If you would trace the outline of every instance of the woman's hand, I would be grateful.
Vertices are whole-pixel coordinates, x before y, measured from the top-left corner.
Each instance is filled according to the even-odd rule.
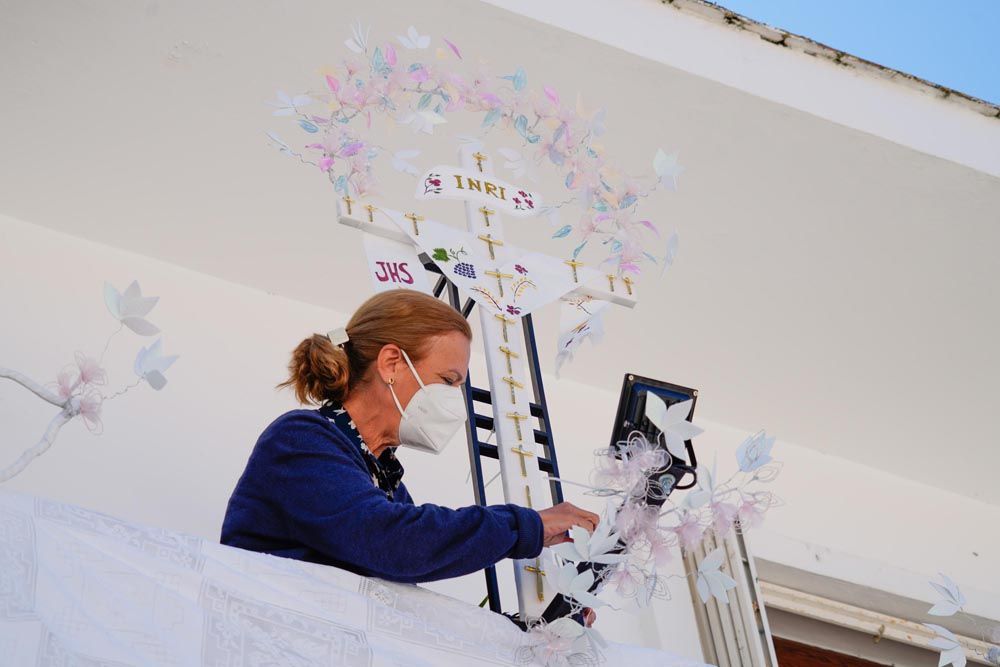
[[[596,620],[597,616],[596,612],[591,608],[587,607],[582,610],[583,614],[584,624],[586,628],[592,627]]]
[[[538,514],[542,517],[544,532],[543,545],[547,547],[566,542],[571,540],[567,533],[572,526],[582,526],[589,534],[593,532],[600,520],[598,515],[575,506],[567,502],[563,502],[551,508],[540,510]]]

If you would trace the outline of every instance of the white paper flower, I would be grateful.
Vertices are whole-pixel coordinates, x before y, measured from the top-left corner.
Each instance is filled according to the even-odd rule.
[[[575,600],[584,606],[593,608],[604,606],[605,602],[595,595],[589,592],[595,581],[594,572],[589,568],[578,574],[576,563],[569,562],[558,568],[555,583],[556,590],[564,596]]]
[[[653,166],[659,180],[670,190],[676,190],[677,184],[677,176],[684,170],[678,163],[678,156],[676,152],[668,155],[662,149],[658,149],[654,157]]]
[[[134,280],[123,294],[105,281],[104,290],[105,303],[112,315],[130,329],[141,336],[150,336],[159,333],[159,328],[144,319],[158,301],[158,297],[143,297],[138,282]]]
[[[276,100],[268,102],[269,105],[275,107],[274,116],[282,116],[291,115],[297,113],[299,107],[307,106],[313,102],[312,98],[306,95],[302,95],[290,96],[283,91],[276,92]]]
[[[534,164],[519,152],[515,150],[507,148],[499,148],[498,151],[506,160],[502,166],[511,171],[515,178],[521,178],[523,177],[532,182],[537,181],[537,174],[534,168]]]
[[[932,581],[928,583],[943,597],[928,612],[929,615],[941,616],[950,616],[958,612],[965,605],[966,599],[955,582],[942,573],[938,573],[944,583],[942,585]]]
[[[605,642],[595,630],[585,628],[571,618],[563,617],[548,623],[537,624],[529,632],[529,644],[528,649],[533,664],[540,664],[546,667],[566,667],[583,664],[597,664],[598,658],[592,644],[606,646]]]
[[[572,541],[552,546],[551,550],[564,559],[576,562],[589,562],[607,564],[619,563],[626,558],[623,554],[614,554],[606,553],[617,545],[620,534],[612,532],[616,516],[611,508],[599,523],[592,536],[583,527],[573,526],[569,531]]]
[[[938,625],[925,623],[924,625],[936,633],[936,637],[929,644],[940,651],[939,667],[944,667],[950,664],[956,667],[965,667],[967,660],[964,650],[961,646],[956,636],[950,631]]]
[[[345,41],[345,45],[352,51],[356,53],[363,53],[367,50],[367,46],[370,33],[370,27],[366,28],[361,24],[360,19],[352,25],[352,37]]]
[[[398,36],[398,39],[402,45],[408,49],[427,49],[430,43],[430,35],[420,35],[414,26],[409,26],[406,36]]]
[[[421,151],[412,149],[410,150],[402,150],[393,154],[391,161],[392,167],[397,171],[415,176],[419,175],[419,169],[415,166],[407,161],[419,155]]]
[[[645,415],[663,434],[668,451],[675,457],[686,460],[687,454],[684,442],[702,433],[704,430],[685,420],[692,410],[693,399],[675,403],[668,408],[663,400],[653,392],[648,392],[646,396]]]
[[[771,453],[776,437],[768,437],[763,430],[747,438],[737,449],[737,455],[741,472],[751,472],[767,464],[772,460]]]
[[[140,348],[134,363],[134,370],[137,376],[145,378],[152,388],[156,390],[162,389],[167,382],[163,373],[178,359],[178,355],[162,356],[162,339],[158,339],[155,343],[148,348]]]
[[[715,493],[716,464],[713,462],[713,468],[710,470],[704,466],[698,466],[697,471],[698,488],[688,493],[684,501],[684,505],[691,509],[697,509],[702,507],[709,503],[713,498]]]
[[[727,591],[736,587],[736,581],[720,570],[724,556],[724,551],[721,547],[716,549],[705,557],[699,565],[696,583],[696,588],[703,603],[707,603],[709,598],[713,596],[722,604],[728,604]]]
[[[406,112],[397,118],[397,122],[402,125],[408,125],[415,133],[420,132],[428,134],[433,134],[433,130],[435,126],[446,122],[445,118],[439,114],[431,110],[423,110],[415,112]]]

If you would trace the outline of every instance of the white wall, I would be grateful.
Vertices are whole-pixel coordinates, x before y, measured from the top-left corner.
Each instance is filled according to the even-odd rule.
[[[343,314],[276,296],[0,215],[0,307],[3,314],[0,362],[40,381],[52,380],[78,349],[97,356],[116,324],[103,307],[101,292],[104,279],[121,288],[138,278],[146,294],[162,297],[149,319],[161,327],[167,352],[182,356],[168,372],[169,385],[157,395],[145,385],[105,405],[105,434],[94,438],[76,421],[65,427],[51,450],[6,487],[82,505],[140,522],[180,530],[216,540],[228,496],[259,433],[274,417],[296,406],[290,394],[275,392],[291,348],[306,335],[327,330],[345,321]],[[780,440],[774,452],[786,465],[773,490],[786,501],[751,538],[756,555],[775,562],[915,598],[931,600],[927,579],[944,570],[965,586],[971,612],[1000,619],[1000,580],[994,567],[1000,560],[1000,509]],[[617,401],[618,384],[600,389],[548,376],[547,384],[562,472],[565,478],[587,481],[593,449],[606,445]],[[684,654],[700,654],[686,586],[673,584],[674,600],[639,618],[602,610],[600,626],[610,639],[663,647]],[[440,458],[403,452],[407,482],[417,500],[456,506],[471,503],[466,447],[456,442]],[[54,410],[9,381],[0,385],[0,460],[6,462],[37,440]],[[733,467],[733,452],[746,433],[719,424],[702,423],[708,430],[697,442],[704,462],[718,453],[721,472]],[[124,331],[116,338],[106,359],[112,390],[131,382],[131,361],[140,344],[151,343]],[[480,575],[432,585],[436,589],[477,604],[484,592]],[[602,504],[567,486],[567,499],[597,509]],[[473,379],[483,377],[482,361],[473,358]]]

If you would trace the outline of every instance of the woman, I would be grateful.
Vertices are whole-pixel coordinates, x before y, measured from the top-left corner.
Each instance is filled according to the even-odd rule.
[[[592,532],[600,517],[567,503],[539,511],[510,504],[452,509],[432,504],[415,505],[401,479],[404,471],[394,453],[398,445],[438,454],[467,419],[463,389],[470,356],[471,330],[465,318],[443,302],[419,292],[400,290],[377,294],[362,305],[341,332],[308,337],[293,351],[289,378],[278,387],[293,386],[299,402],[320,404],[320,409],[296,409],[279,416],[261,434],[229,502],[222,530],[222,544],[335,566],[367,576],[413,583],[456,577],[480,570],[505,558],[535,558],[544,547],[567,541],[567,530],[576,524]]]

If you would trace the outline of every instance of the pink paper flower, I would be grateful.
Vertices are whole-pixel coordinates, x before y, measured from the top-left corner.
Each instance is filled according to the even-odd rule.
[[[682,548],[686,550],[692,550],[698,546],[702,539],[704,531],[696,515],[688,512],[682,519],[680,524],[672,529],[677,536]]]
[[[100,417],[103,398],[96,392],[89,392],[80,398],[79,409],[79,414],[82,418],[87,428],[93,433],[99,433],[103,427]]]
[[[81,384],[88,385],[104,385],[107,380],[106,372],[100,366],[96,360],[78,351],[75,356],[80,375],[79,380]]]
[[[674,545],[661,534],[656,533],[650,541],[649,549],[651,558],[653,559],[654,563],[657,568],[667,564],[673,560],[673,551]]]
[[[722,536],[729,532],[738,517],[739,507],[731,503],[713,501],[710,505],[713,517],[712,529],[718,536]]]
[[[738,510],[738,518],[742,529],[759,526],[766,512],[771,506],[773,497],[767,492],[756,492],[744,496]]]
[[[56,382],[57,388],[57,393],[60,399],[64,401],[70,397],[78,384],[78,379],[77,374],[70,370],[63,370],[58,374]]]

